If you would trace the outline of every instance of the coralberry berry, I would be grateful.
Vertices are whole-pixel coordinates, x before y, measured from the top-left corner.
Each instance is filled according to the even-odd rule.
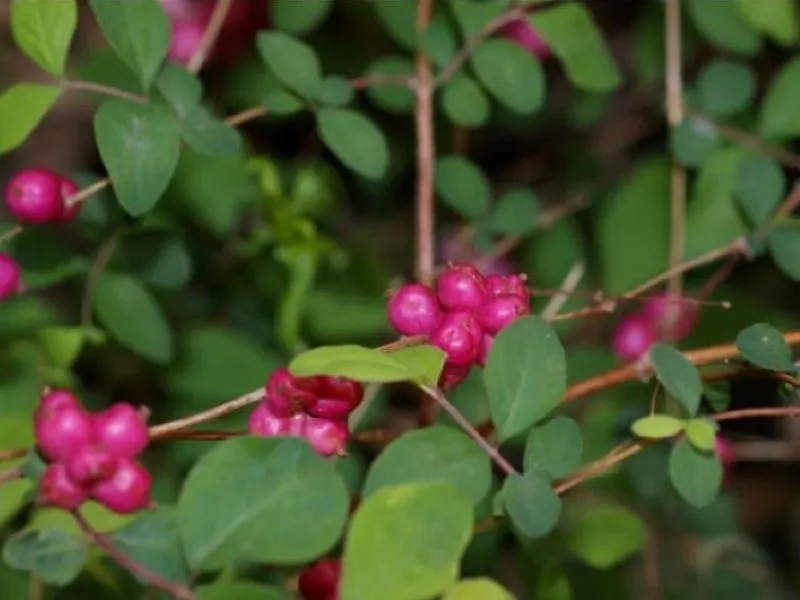
[[[79,447],[65,463],[68,476],[77,484],[83,486],[96,483],[109,477],[114,473],[117,467],[117,457],[107,449],[97,444],[92,444]]]
[[[306,405],[306,411],[311,416],[325,419],[338,420],[343,420],[359,405],[363,398],[363,387],[356,382],[342,377],[317,377],[316,392],[319,396]]]
[[[18,264],[8,254],[0,252],[0,300],[4,300],[15,294],[19,291],[21,283],[21,273]]]
[[[526,276],[521,274],[514,274],[505,276],[495,275],[486,276],[485,282],[487,295],[491,298],[506,295],[517,295],[527,300],[530,297],[526,287]]]
[[[441,310],[435,293],[429,287],[419,284],[406,284],[393,293],[387,307],[389,323],[400,334],[406,336],[427,335],[436,327],[441,318]]]
[[[447,355],[446,363],[458,367],[468,367],[476,361],[479,355],[483,332],[474,315],[467,311],[454,311],[445,314],[439,325],[432,333],[429,339],[430,343],[444,351]]]
[[[451,266],[436,279],[436,293],[442,306],[448,309],[459,309],[474,310],[479,308],[485,302],[486,294],[484,277],[474,266],[468,263],[462,263]]]
[[[272,406],[265,401],[257,405],[250,415],[248,422],[248,430],[253,435],[266,437],[285,436],[301,436],[303,432],[306,416],[303,412],[290,417],[285,417],[273,411]]]
[[[471,367],[456,367],[451,365],[445,364],[438,382],[438,386],[445,391],[451,389],[464,381],[469,375]]]
[[[346,454],[346,448],[349,437],[349,432],[347,424],[341,421],[337,421],[311,417],[307,417],[304,429],[303,436],[310,444],[314,450],[323,456],[342,455]]]
[[[148,445],[149,439],[149,431],[141,414],[133,405],[123,402],[118,402],[105,410],[92,415],[93,425],[97,441],[112,454],[119,457],[134,458],[140,455]]]
[[[527,299],[518,295],[501,295],[493,298],[480,308],[477,314],[477,318],[479,323],[487,333],[496,334],[510,324],[520,316],[530,313],[530,306]]]
[[[644,302],[642,309],[643,316],[650,321],[652,327],[657,333],[664,334],[671,332],[676,340],[680,340],[689,334],[694,324],[697,314],[696,308],[688,302],[677,297],[671,296],[665,293],[661,293],[650,298]]]
[[[282,367],[272,372],[265,385],[265,392],[266,400],[275,416],[288,417],[310,405],[316,400],[315,388],[316,384],[316,378],[297,378],[290,374],[286,368]]]
[[[657,336],[647,319],[640,314],[629,314],[622,318],[618,324],[612,342],[612,348],[615,354],[622,360],[628,362],[638,360],[655,343]]]
[[[42,168],[34,168],[19,172],[7,182],[5,193],[5,201],[10,211],[20,222],[28,224],[41,224],[59,220],[62,211],[61,185],[62,181],[60,176],[50,170]]]
[[[61,208],[60,215],[58,219],[63,222],[67,222],[72,220],[79,214],[82,204],[78,202],[67,207],[66,200],[77,193],[80,190],[75,182],[66,178],[61,178],[60,189]]]
[[[115,512],[122,514],[129,514],[147,508],[150,503],[150,496],[152,484],[152,480],[148,471],[138,463],[128,458],[120,458],[116,469],[111,476],[95,485],[91,491],[91,496],[96,500]]]
[[[300,575],[298,581],[298,589],[304,600],[339,600],[339,595],[338,590],[341,573],[341,561],[333,559],[324,559],[306,568]]]
[[[37,409],[34,415],[34,429],[37,445],[42,454],[48,459],[57,461],[66,460],[78,449],[92,442],[94,434],[91,417],[84,409],[76,404],[71,406],[59,396],[59,401],[64,404],[58,404],[54,407],[55,402],[44,400]]]
[[[84,488],[72,481],[63,463],[52,463],[46,468],[39,481],[38,500],[42,505],[57,507],[66,510],[74,510],[80,507],[88,498],[88,494]]]
[[[204,22],[196,18],[189,19],[173,19],[171,23],[171,34],[170,43],[167,54],[169,60],[179,64],[187,64],[191,58],[200,46],[202,42],[206,27]]]

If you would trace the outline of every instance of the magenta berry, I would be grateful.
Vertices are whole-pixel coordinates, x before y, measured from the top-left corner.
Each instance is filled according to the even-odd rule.
[[[152,484],[152,478],[145,468],[135,461],[128,458],[119,458],[116,469],[110,477],[98,483],[92,488],[91,496],[111,510],[120,514],[130,514],[147,508],[150,503],[150,496]]]
[[[491,275],[486,278],[486,292],[489,297],[495,297],[505,295],[517,295],[525,299],[529,298],[529,293],[526,286],[526,276],[522,274],[502,275]]]
[[[322,456],[345,455],[346,451],[346,447],[349,440],[349,429],[345,422],[312,417],[308,417],[305,424],[303,436],[310,444],[314,450]]]
[[[19,291],[21,283],[21,271],[16,261],[7,254],[0,252],[0,300],[4,300],[15,294]]]
[[[445,364],[438,382],[438,386],[445,391],[452,389],[464,381],[469,375],[471,367],[453,367],[455,366]]]
[[[434,329],[441,319],[441,310],[435,293],[426,286],[414,283],[404,285],[392,294],[387,306],[388,318],[391,325],[399,334],[406,336],[427,335]]]
[[[306,406],[307,413],[314,417],[333,420],[343,420],[359,405],[363,398],[363,386],[357,382],[348,379],[337,377],[319,377],[316,385],[319,397]]]
[[[10,179],[5,188],[5,201],[10,211],[21,223],[30,224],[41,224],[59,220],[62,211],[61,186],[61,177],[48,169],[38,168],[23,170]]]
[[[459,367],[467,367],[475,363],[479,355],[483,332],[474,315],[466,311],[455,311],[445,314],[439,325],[430,336],[430,343],[444,351],[447,355],[447,364]]]
[[[185,20],[172,20],[171,26],[172,28],[170,43],[168,50],[168,57],[170,61],[180,64],[186,64],[200,46],[206,29],[206,25],[203,21],[196,19],[187,19]]]
[[[301,572],[298,581],[298,591],[304,600],[339,600],[338,590],[341,573],[341,561],[334,559],[324,559],[308,567]]]
[[[75,182],[67,178],[61,178],[60,185],[61,210],[60,212],[59,221],[66,222],[73,220],[79,214],[82,204],[78,203],[67,206],[66,202],[69,198],[77,193],[80,190]]]
[[[63,408],[82,408],[79,400],[69,391],[62,389],[54,389],[45,394],[41,399],[38,409],[41,412],[45,412],[54,411]]]
[[[478,321],[481,326],[487,333],[496,334],[521,316],[530,313],[530,306],[526,298],[516,295],[501,295],[493,298],[488,302],[478,311],[477,316]]]
[[[352,412],[353,408],[348,400],[335,398],[320,398],[306,408],[307,413],[313,417],[330,420],[344,420]]]
[[[42,454],[50,460],[59,461],[67,460],[74,452],[93,441],[94,435],[91,417],[82,407],[65,405],[54,408],[49,405],[39,405],[34,415],[34,429],[37,445]]]
[[[85,489],[71,480],[63,463],[52,463],[46,468],[39,481],[38,500],[42,505],[60,508],[67,510],[77,510],[88,498],[88,494]]]
[[[612,348],[617,357],[624,361],[629,362],[637,360],[648,351],[657,339],[657,335],[647,319],[640,314],[629,314],[622,318],[618,324],[612,342]]]
[[[459,309],[474,310],[480,307],[486,299],[485,281],[483,276],[473,265],[466,263],[460,263],[450,267],[436,279],[436,293],[442,306],[448,309]]]
[[[133,405],[123,402],[119,402],[102,411],[92,415],[94,430],[97,441],[112,454],[119,457],[134,458],[140,455],[148,445],[149,439],[149,431],[141,414]]]
[[[76,484],[84,486],[96,483],[109,477],[115,472],[117,465],[117,458],[105,448],[96,444],[79,447],[65,463],[68,475]]]
[[[301,436],[304,429],[305,421],[308,417],[303,412],[290,417],[285,417],[275,413],[272,409],[271,405],[266,402],[262,402],[251,412],[248,423],[248,429],[251,435],[263,437],[292,436]]]
[[[679,297],[672,297],[664,292],[650,298],[644,302],[642,309],[643,316],[650,321],[652,327],[658,334],[665,334],[671,331],[675,340],[680,340],[689,334],[694,324],[697,314],[696,307]]]

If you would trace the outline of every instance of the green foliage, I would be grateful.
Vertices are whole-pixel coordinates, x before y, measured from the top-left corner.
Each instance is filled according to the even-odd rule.
[[[491,190],[489,181],[481,169],[468,159],[457,155],[449,155],[438,158],[436,165],[435,185],[437,193],[447,205],[467,219],[473,220],[481,218],[488,211],[491,198]]]
[[[793,99],[797,97],[800,86],[800,59],[794,59],[784,64],[776,75],[772,79],[760,108],[759,119],[759,131],[765,136],[781,138],[790,138],[800,135],[800,120],[798,120],[798,109]]]
[[[442,600],[513,600],[513,596],[501,586],[487,578],[475,578],[461,581],[444,596]]]
[[[317,111],[317,130],[320,137],[334,155],[353,171],[369,179],[380,179],[386,174],[390,160],[388,143],[383,133],[374,122],[364,115],[350,110],[330,108],[324,108]]]
[[[798,371],[792,360],[791,350],[781,333],[773,327],[763,323],[759,323],[742,330],[736,338],[736,344],[743,357],[756,366],[767,370],[791,372]]]
[[[21,50],[42,69],[55,76],[63,75],[67,56],[78,22],[78,10],[76,0],[64,0],[58,3],[46,0],[17,0],[10,4],[10,15],[11,31],[14,41]]]
[[[715,453],[696,450],[687,439],[680,439],[674,444],[669,457],[669,477],[675,489],[684,500],[692,506],[700,508],[709,504],[716,498],[722,482],[723,470],[719,459]]]
[[[697,79],[697,99],[700,109],[709,116],[719,118],[726,118],[737,114],[748,107],[755,95],[756,89],[756,82],[755,75],[748,65],[739,61],[719,59],[706,64]]]
[[[715,448],[716,434],[716,428],[713,423],[706,419],[700,418],[688,421],[685,428],[685,436],[689,443],[696,449],[700,451],[713,452]]]
[[[562,508],[562,502],[552,489],[548,479],[535,471],[530,471],[523,475],[513,474],[506,478],[500,492],[500,497],[505,511],[516,529],[526,538],[534,538],[544,536],[554,529],[561,514]]]
[[[652,439],[656,440],[674,437],[683,431],[686,426],[686,421],[664,414],[653,414],[648,416],[637,419],[631,426],[631,431],[637,436],[641,438]]]
[[[563,416],[557,416],[543,422],[531,429],[525,444],[524,465],[526,472],[534,471],[553,479],[565,477],[579,466],[582,458],[583,450],[583,440],[580,428],[577,422],[570,418]]]
[[[27,83],[19,83],[5,90],[0,96],[0,155],[21,146],[42,121],[61,95],[61,90],[55,86]]]
[[[509,109],[519,114],[530,114],[538,110],[544,102],[546,82],[540,65],[529,53],[511,42],[499,39],[493,39],[483,43],[475,49],[471,56],[472,67],[477,77],[490,93],[502,104]]]
[[[316,98],[322,83],[322,72],[317,54],[312,47],[290,35],[278,32],[264,31],[259,33],[257,43],[259,53],[266,66],[279,81],[291,90],[306,99]]]
[[[593,568],[608,569],[631,557],[642,549],[646,541],[647,533],[645,522],[634,513],[625,507],[616,505],[600,505],[592,508],[583,513],[568,531],[566,543],[572,553]]]
[[[21,531],[8,538],[3,545],[3,560],[13,568],[33,572],[46,584],[63,586],[71,582],[81,573],[88,557],[88,546],[85,541],[57,529],[30,529]]]
[[[323,23],[330,13],[334,4],[333,0],[302,0],[298,1],[288,0],[277,0],[270,5],[270,12],[274,23],[277,28],[292,34],[305,34],[317,28]]]

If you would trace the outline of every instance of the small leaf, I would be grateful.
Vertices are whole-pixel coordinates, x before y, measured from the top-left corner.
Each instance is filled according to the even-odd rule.
[[[385,135],[372,120],[362,114],[351,110],[331,108],[323,108],[317,111],[317,131],[321,139],[336,157],[346,166],[363,177],[374,180],[380,179],[386,174],[389,164],[389,148]]]
[[[202,100],[203,90],[202,84],[198,77],[179,65],[170,62],[164,65],[156,80],[156,87],[167,103],[171,107],[179,121],[183,121],[199,107]]]
[[[702,391],[702,381],[696,367],[690,362],[676,349],[662,343],[657,343],[649,350],[649,356],[657,378],[669,394],[676,398],[686,409],[693,416],[699,408]]]
[[[279,116],[286,116],[298,113],[303,110],[305,106],[302,100],[297,97],[287,90],[279,89],[276,89],[267,91],[262,100],[262,104],[269,109],[270,113]]]
[[[94,130],[101,159],[108,172],[116,196],[123,209],[133,217],[139,217],[152,209],[165,192],[177,168],[180,152],[180,132],[177,122],[166,108],[155,105],[142,105],[117,99],[108,101],[101,106],[94,117]]]
[[[558,479],[566,476],[577,468],[580,464],[583,452],[583,437],[578,423],[569,417],[563,416],[556,416],[536,426],[530,431],[525,445],[524,464],[524,472],[535,471],[552,479]]]
[[[528,538],[542,537],[554,529],[561,514],[562,504],[560,499],[553,490],[548,480],[538,473],[531,471],[523,475],[513,474],[506,477],[501,490],[502,501],[509,518],[522,535]]]
[[[442,600],[514,600],[514,596],[495,581],[487,578],[474,578],[461,581],[444,596]]]
[[[785,196],[788,186],[786,177],[780,165],[773,159],[760,154],[753,154],[746,157],[739,163],[735,185],[735,196],[740,206],[748,217],[752,225],[758,227],[766,223]]]
[[[353,345],[342,345],[340,346],[324,346],[311,349],[294,357],[287,368],[293,375],[301,377],[317,375],[328,375],[346,377],[363,382],[389,382],[406,381],[425,374],[421,372],[414,373],[405,365],[395,360],[391,355],[374,349]]]
[[[742,16],[735,2],[731,1],[720,2],[704,0],[689,0],[686,4],[688,15],[703,38],[722,49],[744,56],[755,56],[762,48],[762,39],[759,33],[752,28]]]
[[[469,220],[477,219],[485,215],[488,210],[491,196],[491,190],[489,181],[484,172],[476,164],[460,155],[448,155],[437,159],[436,164],[435,185],[438,195],[454,210]]]
[[[493,233],[502,235],[521,236],[531,233],[537,226],[539,211],[539,203],[536,194],[531,190],[524,188],[516,188],[508,191],[499,198],[492,209],[488,221],[488,228]]]
[[[270,16],[275,28],[297,35],[306,34],[321,26],[330,13],[334,5],[333,0],[271,0],[269,7]]]
[[[680,124],[671,130],[670,140],[672,152],[681,164],[691,167],[698,167],[703,165],[716,151],[721,146],[722,141],[716,129],[702,119],[690,116],[682,120]]]
[[[566,389],[566,359],[564,350],[552,327],[536,316],[526,316],[518,319],[498,334],[489,355],[484,372],[484,379],[490,403],[490,409],[498,434],[504,440],[520,433],[546,416],[560,401]]]
[[[406,114],[413,110],[415,103],[414,93],[407,86],[396,84],[382,85],[370,86],[366,88],[366,94],[372,102],[388,112],[395,114]],[[377,77],[408,78],[413,77],[415,72],[414,64],[408,57],[392,55],[378,59],[370,64],[365,72],[365,77]]]
[[[800,35],[800,27],[798,27],[798,19],[795,3],[791,0],[773,0],[767,4],[760,0],[735,0],[740,15],[756,29],[768,36],[775,42],[784,46],[789,46],[797,42]]]
[[[43,583],[55,586],[66,586],[77,578],[83,569],[88,557],[88,547],[83,539],[56,529],[31,530],[27,529],[13,534],[7,538],[3,547],[3,560],[13,568],[31,572],[41,579]]]
[[[54,365],[63,368],[70,368],[78,357],[86,339],[85,331],[80,327],[58,326],[44,327],[38,331],[38,336],[41,343]]]
[[[706,419],[700,418],[691,420],[686,424],[685,433],[686,438],[693,447],[698,450],[708,452],[714,451],[716,439],[716,429],[712,423]]]
[[[324,79],[321,86],[318,99],[321,103],[331,107],[342,107],[351,103],[355,94],[353,88],[347,79],[335,76],[329,76]]]
[[[607,505],[594,507],[583,513],[567,534],[567,544],[570,550],[584,562],[595,569],[608,569],[617,565],[643,549],[647,536],[646,524],[634,513],[622,506]]]
[[[736,345],[743,357],[756,366],[767,370],[793,373],[797,371],[792,359],[792,351],[780,331],[765,323],[760,323],[751,326],[739,332],[736,339]]]
[[[67,56],[78,22],[78,8],[75,0],[63,0],[56,2],[49,0],[14,0],[10,5],[10,20],[12,37],[19,48],[40,67],[53,76],[63,76]]]
[[[701,452],[694,449],[686,439],[679,439],[671,450],[669,461],[669,477],[680,496],[694,507],[701,508],[709,504],[716,498],[721,486],[723,475],[722,465],[715,453]]]
[[[428,481],[447,482],[459,489],[475,504],[479,504],[487,495],[492,485],[491,464],[490,459],[472,439],[454,428],[442,426],[434,426],[404,434],[389,444],[372,464],[363,487],[362,497],[367,497],[383,488],[397,484]]]
[[[471,54],[471,64],[479,80],[498,101],[517,114],[525,115],[535,113],[544,103],[546,82],[542,68],[532,55],[518,45],[510,41],[495,38],[481,43]]]
[[[445,483],[427,482],[390,486],[376,492],[363,502],[353,516],[345,542],[340,590],[341,600],[360,600],[367,598],[425,599],[440,595],[452,586],[458,576],[460,560],[472,536],[474,513],[471,503],[457,488]]]
[[[800,281],[800,229],[794,221],[791,221],[785,225],[776,227],[767,237],[767,244],[772,259],[785,275],[795,281]]]
[[[172,333],[166,318],[156,300],[149,291],[137,280],[129,275],[112,273],[106,273],[98,281],[95,299],[95,306],[99,320],[122,346],[158,364],[166,364],[172,359],[174,348]]]
[[[491,112],[491,103],[480,85],[472,78],[466,75],[458,74],[449,82],[445,86],[442,91],[441,100],[442,109],[449,120],[455,124],[469,128],[476,128],[484,125],[488,122]]]
[[[800,136],[800,107],[795,99],[800,95],[800,58],[795,58],[784,63],[778,72],[772,78],[766,93],[760,105],[759,122],[759,130],[764,137],[789,138]]]
[[[185,243],[175,235],[163,230],[148,230],[127,235],[121,239],[118,252],[124,259],[129,271],[149,285],[168,290],[177,290],[186,286],[192,278],[194,268],[191,255]]]
[[[230,156],[240,154],[243,149],[243,140],[241,134],[235,129],[213,115],[206,108],[201,106],[194,110],[185,121],[182,136],[185,142],[195,151],[210,156]]]
[[[754,72],[746,63],[727,59],[715,59],[706,64],[700,74],[697,81],[697,98],[700,109],[706,115],[716,118],[726,118],[734,116],[747,108],[755,96],[756,90],[756,80]]]
[[[322,83],[321,67],[315,50],[307,44],[292,36],[275,31],[260,31],[257,38],[257,47],[263,61],[277,79],[296,93],[305,98],[316,98]]]
[[[637,419],[631,426],[631,431],[638,437],[648,439],[662,439],[674,437],[683,431],[686,425],[686,421],[664,414],[656,414]]]
[[[135,2],[100,0],[90,0],[91,8],[106,39],[119,56],[137,75],[143,88],[148,89],[153,81],[166,55],[171,35],[170,23],[164,10],[157,0],[139,0]]]
[[[443,351],[436,347],[431,345],[424,344],[409,347],[398,350],[391,353],[391,359],[406,367],[409,372],[415,374],[415,379],[419,382],[435,387],[437,384],[444,366],[446,355]]]
[[[61,89],[53,86],[28,83],[19,83],[5,90],[0,96],[0,155],[16,148],[25,142],[51,109],[60,96]]]
[[[283,589],[274,587],[268,587],[249,582],[243,581],[225,582],[216,582],[212,585],[197,587],[198,600],[293,600],[291,595]]]

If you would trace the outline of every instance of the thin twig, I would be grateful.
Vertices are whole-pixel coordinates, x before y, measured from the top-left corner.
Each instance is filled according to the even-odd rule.
[[[232,115],[225,119],[225,123],[233,127],[235,127],[245,123],[267,115],[269,111],[265,106],[256,106]]]
[[[13,468],[0,473],[0,485],[22,478],[23,476],[21,469],[17,468]]]
[[[576,261],[567,274],[561,286],[563,292],[553,295],[540,315],[543,320],[551,320],[556,316],[579,283],[583,276],[585,271],[585,264],[581,261]]]
[[[74,80],[64,80],[61,85],[66,89],[81,91],[91,92],[126,100],[141,104],[149,103],[149,99],[143,96],[131,93],[112,86],[108,86],[100,83],[88,81]]]
[[[0,236],[0,244],[7,242],[16,237],[24,231],[24,227],[20,225],[16,225]]]
[[[101,246],[93,262],[88,275],[86,287],[81,301],[80,316],[82,326],[85,328],[91,327],[96,289],[99,281],[108,263],[112,257],[116,246],[118,235],[115,233],[105,240]]]
[[[0,462],[26,457],[28,450],[27,448],[11,448],[13,449],[0,450]]]
[[[110,181],[108,178],[104,178],[80,190],[75,194],[65,199],[65,205],[69,207],[82,202],[91,196],[105,189],[110,185]]]
[[[232,0],[217,0],[208,25],[205,30],[199,46],[191,57],[187,65],[187,70],[192,73],[198,73],[204,65],[214,46],[218,38],[232,5]]]
[[[153,440],[166,437],[177,431],[183,430],[197,425],[217,419],[260,401],[264,395],[263,389],[259,389],[202,412],[186,417],[155,426],[150,428],[150,436]]]

